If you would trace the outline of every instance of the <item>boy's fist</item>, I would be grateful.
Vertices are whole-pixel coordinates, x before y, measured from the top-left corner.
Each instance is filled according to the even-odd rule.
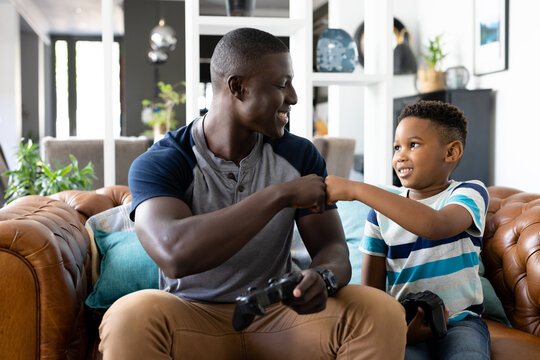
[[[335,204],[338,200],[350,201],[355,200],[349,197],[348,190],[350,181],[346,179],[334,175],[330,175],[325,178],[326,190],[326,200],[327,204],[331,205]]]

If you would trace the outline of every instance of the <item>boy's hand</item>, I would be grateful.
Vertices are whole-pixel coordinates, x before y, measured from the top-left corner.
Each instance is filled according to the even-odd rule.
[[[430,325],[426,322],[425,318],[425,314],[424,310],[420,307],[418,307],[418,312],[408,325],[407,338],[407,344],[412,345],[420,343],[434,338]],[[444,313],[445,311],[445,320],[448,325],[449,309],[445,305]]]
[[[327,204],[331,205],[335,204],[338,200],[350,201],[355,200],[348,194],[348,190],[350,186],[349,180],[333,175],[328,175],[325,180],[326,188],[326,200]]]

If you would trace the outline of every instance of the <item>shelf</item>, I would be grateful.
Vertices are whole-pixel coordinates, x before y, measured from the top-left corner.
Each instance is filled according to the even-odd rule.
[[[301,19],[280,18],[272,17],[236,17],[214,16],[199,16],[198,19],[200,35],[222,35],[230,31],[240,27],[251,27],[272,33],[276,36],[289,36],[295,33],[304,27],[305,20]]]
[[[320,72],[313,72],[312,75],[312,82],[313,86],[347,85],[351,86],[356,85],[369,85],[376,84],[382,82],[386,80],[386,76],[377,74],[351,73]]]

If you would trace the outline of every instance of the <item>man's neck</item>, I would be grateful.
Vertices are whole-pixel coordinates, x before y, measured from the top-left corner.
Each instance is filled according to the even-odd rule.
[[[218,117],[219,112],[213,113],[209,111],[203,119],[203,130],[208,148],[216,156],[222,159],[235,162],[238,166],[241,160],[248,156],[255,145],[257,140],[257,133],[252,131],[248,131],[244,128],[240,128],[234,125],[234,121],[226,116]]]

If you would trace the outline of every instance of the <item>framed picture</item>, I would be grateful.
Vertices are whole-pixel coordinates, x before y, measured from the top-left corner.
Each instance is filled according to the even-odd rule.
[[[508,0],[475,0],[474,23],[474,75],[481,75],[506,70],[508,67]]]

